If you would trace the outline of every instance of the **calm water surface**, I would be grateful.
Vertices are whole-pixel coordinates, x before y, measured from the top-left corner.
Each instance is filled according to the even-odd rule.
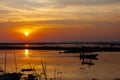
[[[30,63],[32,67],[34,67],[37,71],[38,73],[42,73],[41,60],[45,61],[46,62],[48,77],[53,79],[54,75],[56,69],[56,76],[57,80],[93,80],[91,79],[95,78],[99,80],[113,80],[117,78],[120,78],[120,58],[120,52],[99,52],[94,54],[99,54],[98,59],[99,60],[87,59],[84,60],[87,63],[92,63],[92,65],[84,64],[84,65],[82,64],[83,60],[79,57],[80,54],[76,54],[66,53],[68,54],[60,53],[62,54],[58,53],[60,51],[46,50],[30,50],[27,49],[23,50],[0,50],[0,65],[4,70],[5,56],[6,52],[7,54],[7,69],[6,67],[7,72],[15,72],[15,66],[14,53],[16,53],[16,57],[17,63],[18,71],[24,68],[29,68],[28,62],[29,63]]]

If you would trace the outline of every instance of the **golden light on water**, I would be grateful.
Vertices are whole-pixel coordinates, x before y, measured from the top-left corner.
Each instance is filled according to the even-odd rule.
[[[25,55],[27,56],[29,53],[28,49],[25,49]]]

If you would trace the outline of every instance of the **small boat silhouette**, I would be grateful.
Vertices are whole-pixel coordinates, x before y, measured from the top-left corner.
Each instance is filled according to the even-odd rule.
[[[97,58],[98,54],[87,54],[83,53],[81,54],[80,55],[81,60],[82,58],[93,59],[99,59]]]

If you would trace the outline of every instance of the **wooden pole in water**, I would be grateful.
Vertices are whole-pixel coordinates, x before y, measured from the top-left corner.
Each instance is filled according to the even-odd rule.
[[[16,73],[17,71],[17,67],[16,56],[14,51],[14,55],[15,65]]]
[[[46,64],[44,60],[44,64],[43,64],[46,71]]]
[[[42,67],[45,78],[45,80],[47,80],[47,74],[45,68],[46,70],[46,64],[45,66],[42,60],[41,61]]]
[[[47,71],[46,66],[46,62],[44,60],[44,68],[45,70],[46,80],[48,80],[47,77]]]
[[[55,68],[54,75],[54,80],[56,80],[56,70]]]
[[[5,64],[4,71],[6,74],[6,65],[7,53],[5,53]]]
[[[35,72],[32,67],[30,63],[28,63],[30,67],[31,71],[32,69],[33,75]]]
[[[4,72],[4,71],[0,65],[0,72]]]

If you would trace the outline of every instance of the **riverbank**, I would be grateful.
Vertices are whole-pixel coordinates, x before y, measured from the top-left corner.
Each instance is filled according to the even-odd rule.
[[[12,49],[17,50],[25,49],[36,50],[64,50],[64,53],[73,53],[88,52],[102,52],[100,51],[105,52],[120,52],[120,47],[106,46],[92,46],[94,47],[90,46],[91,47],[87,46],[75,47],[68,47],[54,46],[17,46],[13,45],[15,46],[12,46],[8,45],[10,46],[5,45],[4,46],[0,46],[0,50],[14,50]]]

